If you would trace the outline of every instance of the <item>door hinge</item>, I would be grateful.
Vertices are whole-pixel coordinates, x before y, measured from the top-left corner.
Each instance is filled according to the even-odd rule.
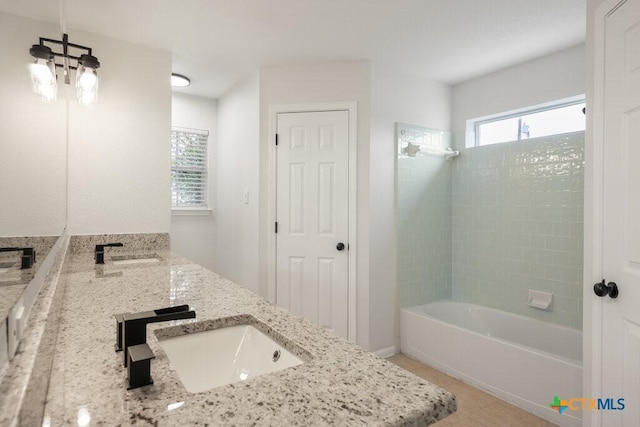
[[[278,233],[278,224],[279,223],[275,222],[275,233]]]
[[[278,134],[275,134],[275,144],[277,147],[278,143]]]

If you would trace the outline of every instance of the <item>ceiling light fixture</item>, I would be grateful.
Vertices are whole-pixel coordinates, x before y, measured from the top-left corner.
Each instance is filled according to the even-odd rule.
[[[64,84],[70,84],[69,70],[76,70],[76,85],[78,102],[85,105],[91,105],[97,101],[98,87],[98,79],[97,70],[100,66],[98,59],[92,55],[92,48],[68,42],[68,34],[64,33],[62,40],[51,39],[40,37],[39,44],[33,45],[29,51],[36,61],[30,65],[31,76],[35,92],[45,101],[53,101],[57,99],[57,80],[56,67],[63,68]],[[56,52],[44,43],[62,45],[62,52]],[[70,54],[70,49],[85,51],[78,56]],[[60,57],[63,63],[56,63],[56,57]]]
[[[171,86],[174,87],[186,87],[190,85],[190,79],[187,77],[183,75],[175,73],[171,73]]]

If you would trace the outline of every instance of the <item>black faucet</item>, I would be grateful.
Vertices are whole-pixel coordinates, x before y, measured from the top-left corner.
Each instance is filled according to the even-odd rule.
[[[33,247],[28,247],[20,248],[18,247],[8,247],[4,248],[0,248],[0,252],[5,252],[22,251],[22,258],[21,269],[26,269],[31,268],[36,261],[36,253]]]
[[[109,243],[107,244],[97,244],[95,247],[95,256],[96,264],[104,264],[104,248],[107,247],[121,247],[125,245],[122,243]]]
[[[130,347],[142,344],[146,344],[146,325],[152,323],[193,318],[197,317],[195,311],[189,309],[189,305],[180,305],[182,306],[171,307],[150,311],[135,313],[127,313],[122,315],[122,336],[124,355],[124,366],[128,367],[128,349]]]

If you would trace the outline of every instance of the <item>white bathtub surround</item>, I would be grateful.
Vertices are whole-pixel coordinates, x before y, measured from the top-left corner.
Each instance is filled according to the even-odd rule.
[[[580,331],[480,306],[450,301],[441,301],[430,304],[401,309],[401,351],[433,367],[556,424],[563,426],[581,426],[581,412],[558,414],[549,407],[555,395],[568,398],[582,396],[582,335]]]

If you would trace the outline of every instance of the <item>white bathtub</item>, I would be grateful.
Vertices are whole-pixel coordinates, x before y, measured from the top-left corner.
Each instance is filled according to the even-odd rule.
[[[582,396],[582,333],[576,330],[481,306],[451,301],[439,301],[425,305],[401,309],[401,351],[433,367],[554,423],[563,426],[580,426],[582,413],[575,411],[567,411],[561,415],[549,407],[555,395],[563,399]]]

